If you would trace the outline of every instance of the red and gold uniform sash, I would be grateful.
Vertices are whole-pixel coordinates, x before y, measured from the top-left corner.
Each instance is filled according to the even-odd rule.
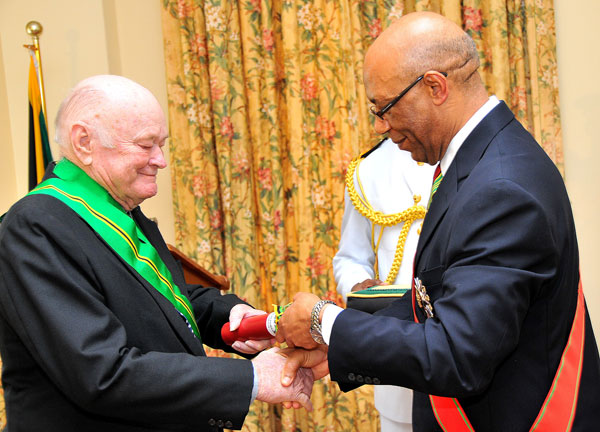
[[[571,431],[576,409],[582,370],[585,333],[585,305],[582,285],[580,280],[578,290],[578,297],[575,315],[569,336],[553,381],[549,391],[530,432],[566,432]],[[444,432],[475,432],[458,400],[454,398],[436,396],[430,395],[429,397],[436,420]],[[418,322],[415,309],[416,288],[413,284],[413,309],[415,322]]]

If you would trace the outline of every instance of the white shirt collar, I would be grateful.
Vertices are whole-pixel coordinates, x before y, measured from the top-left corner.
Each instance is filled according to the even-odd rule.
[[[452,139],[447,149],[445,154],[440,162],[441,170],[442,174],[445,174],[465,140],[473,130],[494,107],[499,104],[498,98],[493,94],[484,105],[476,111],[476,113],[472,116]]]

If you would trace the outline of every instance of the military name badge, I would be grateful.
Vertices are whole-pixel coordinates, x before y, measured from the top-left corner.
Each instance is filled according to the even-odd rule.
[[[415,296],[418,304],[420,308],[424,309],[427,318],[432,318],[434,315],[433,311],[433,307],[430,301],[430,299],[426,291],[426,287],[422,283],[422,282],[419,278],[415,278],[414,281]]]

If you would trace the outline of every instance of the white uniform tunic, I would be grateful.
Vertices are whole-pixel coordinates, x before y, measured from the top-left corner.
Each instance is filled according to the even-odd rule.
[[[414,205],[413,196],[418,195],[422,198],[418,204],[426,208],[431,188],[434,167],[426,164],[420,165],[412,159],[410,153],[399,149],[389,138],[363,159],[354,174],[354,187],[358,194],[369,203],[374,210],[387,214],[399,213]],[[345,299],[354,285],[368,279],[375,279],[375,254],[372,247],[372,222],[358,212],[352,203],[346,189],[345,200],[345,208],[341,231],[339,249],[333,260],[333,268],[338,291]],[[412,391],[401,387],[391,386],[374,386],[375,407],[380,411],[382,432],[412,431]],[[384,228],[377,255],[379,277],[383,282],[387,277],[392,265],[402,224]],[[418,241],[418,232],[423,220],[419,219],[412,224],[404,248],[404,257],[394,284],[410,287],[413,269],[413,261]],[[382,227],[375,225],[374,241],[377,242]],[[363,195],[359,184],[358,177],[362,186]]]

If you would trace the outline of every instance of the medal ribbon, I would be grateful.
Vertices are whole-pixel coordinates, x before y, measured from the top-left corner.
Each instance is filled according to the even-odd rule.
[[[559,366],[549,392],[530,432],[562,432],[571,430],[575,414],[577,403],[581,378],[585,335],[585,304],[581,279],[579,280],[577,307],[573,323]]]
[[[585,336],[585,304],[581,280],[579,280],[577,305],[571,330],[552,384],[530,432],[569,432],[572,427],[576,409],[582,370],[584,344]],[[429,395],[434,414],[438,423],[444,432],[475,432],[460,404],[456,398],[452,398]],[[418,321],[415,312],[415,323]],[[413,312],[414,310],[414,296],[413,298]]]
[[[124,209],[112,198],[109,193],[78,167],[66,159],[62,159],[56,166],[53,173],[60,178],[49,178],[36,187],[30,194],[44,194],[52,196],[67,205],[74,211],[131,267],[170,302],[186,320],[188,325],[197,338],[201,338],[190,302],[181,292],[178,286],[174,283],[170,272],[154,248],[132,218],[128,216]]]

